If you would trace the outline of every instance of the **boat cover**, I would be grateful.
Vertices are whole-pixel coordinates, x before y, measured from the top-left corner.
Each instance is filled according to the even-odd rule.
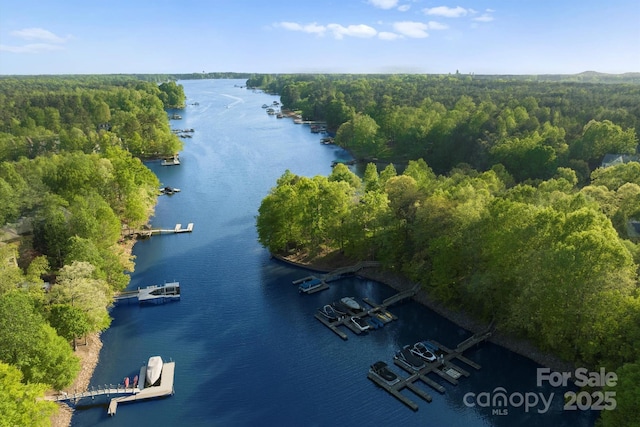
[[[148,384],[152,386],[156,384],[160,378],[162,372],[163,362],[161,356],[151,356],[148,361],[146,371],[146,380]]]

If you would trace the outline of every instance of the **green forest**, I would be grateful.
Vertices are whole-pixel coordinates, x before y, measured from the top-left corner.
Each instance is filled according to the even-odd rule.
[[[80,369],[79,360],[74,354],[77,343],[88,334],[106,329],[111,321],[108,310],[112,303],[114,293],[125,289],[129,282],[127,271],[133,270],[133,260],[126,249],[123,228],[136,229],[146,224],[156,203],[159,185],[158,179],[140,160],[174,154],[181,148],[181,142],[170,130],[166,109],[184,107],[185,99],[182,87],[170,80],[157,84],[129,76],[0,77],[0,225],[0,357],[0,425],[47,425],[56,405],[41,398],[48,389],[60,390],[72,383]]]
[[[256,222],[260,243],[274,253],[284,255],[305,254],[309,260],[339,255],[351,261],[378,260],[387,269],[415,281],[435,299],[487,322],[493,321],[499,330],[524,339],[576,366],[616,371],[621,379],[615,390],[618,404],[616,411],[602,411],[601,426],[627,425],[640,408],[640,301],[638,277],[640,262],[640,164],[636,153],[640,128],[640,85],[474,79],[469,76],[340,76],[290,75],[248,80],[249,87],[266,82],[265,90],[280,93],[283,107],[300,111],[306,118],[326,121],[337,143],[366,163],[362,179],[339,163],[329,176],[302,177],[285,171],[261,204]],[[616,161],[603,165],[606,154],[615,154]]]

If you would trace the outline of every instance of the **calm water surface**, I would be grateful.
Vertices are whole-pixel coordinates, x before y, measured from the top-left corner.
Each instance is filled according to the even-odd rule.
[[[112,310],[113,326],[103,334],[104,346],[91,385],[120,383],[125,376],[133,377],[150,356],[157,355],[176,361],[175,395],[164,399],[119,405],[115,418],[106,415],[106,400],[95,406],[77,408],[71,424],[75,426],[326,426],[359,424],[386,426],[593,426],[593,416],[587,413],[562,413],[562,389],[536,387],[536,363],[487,342],[465,354],[484,367],[478,372],[458,362],[473,374],[455,386],[444,383],[445,395],[423,387],[434,397],[430,405],[407,390],[405,394],[421,406],[415,413],[367,379],[368,366],[381,359],[400,372],[391,359],[397,347],[430,337],[452,347],[471,334],[411,301],[390,309],[400,319],[376,331],[343,341],[312,316],[319,306],[344,296],[367,297],[379,301],[395,293],[390,287],[374,282],[351,277],[332,284],[329,290],[302,297],[291,283],[309,272],[273,261],[257,241],[255,218],[260,202],[286,169],[304,176],[330,173],[332,160],[350,158],[341,148],[319,144],[321,136],[310,133],[309,127],[267,115],[261,106],[278,98],[238,87],[244,80],[181,81],[190,104],[172,124],[174,128],[195,128],[193,138],[185,140],[181,167],[163,167],[157,162],[148,163],[164,185],[182,188],[181,194],[160,197],[152,223],[156,227],[171,228],[176,224],[195,223],[193,234],[157,236],[135,245],[136,266],[130,289],[176,280],[181,283],[182,301],[158,306],[118,305]],[[555,394],[552,407],[547,414],[538,414],[536,409],[508,408],[508,415],[492,415],[491,408],[466,407],[464,394],[490,392],[501,386],[508,392]]]

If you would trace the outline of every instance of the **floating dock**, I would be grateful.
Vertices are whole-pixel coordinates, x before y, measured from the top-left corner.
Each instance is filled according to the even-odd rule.
[[[173,389],[175,366],[175,362],[167,362],[163,364],[160,385],[156,386],[143,388],[137,393],[126,396],[122,396],[111,399],[108,409],[108,414],[113,417],[116,413],[118,403],[123,403],[169,396],[174,394],[174,387]],[[139,382],[144,385],[146,373],[146,366],[143,366],[140,371]]]
[[[179,282],[170,282],[163,285],[153,285],[135,290],[122,292],[113,299],[116,301],[130,301],[135,298],[140,304],[145,304],[149,303],[154,304],[159,304],[167,302],[180,300],[180,286]]]
[[[142,239],[151,237],[152,235],[163,234],[168,234],[189,233],[193,232],[194,224],[192,223],[188,223],[187,227],[183,229],[182,224],[178,223],[173,229],[151,228],[133,229],[123,230],[122,235],[130,237],[134,236]]]
[[[395,315],[386,310],[386,304],[379,305],[367,298],[363,298],[363,301],[372,307],[370,310],[364,310],[360,312],[355,312],[351,311],[335,320],[332,321],[318,312],[313,316],[326,326],[342,339],[347,341],[348,337],[339,327],[341,326],[345,326],[355,334],[359,335],[363,332],[355,326],[351,320],[351,317],[363,318],[364,319],[375,316],[385,324],[398,319]]]
[[[440,348],[441,353],[437,360],[430,363],[426,362],[422,368],[416,369],[400,359],[394,357],[394,363],[411,375],[392,385],[388,384],[379,377],[371,372],[368,373],[368,378],[402,402],[412,410],[417,411],[420,406],[399,391],[406,388],[427,402],[431,402],[431,396],[416,386],[414,382],[421,381],[439,393],[444,393],[446,388],[426,376],[431,372],[453,385],[457,385],[460,377],[467,377],[471,374],[450,361],[453,359],[457,359],[477,370],[481,369],[480,365],[463,356],[463,352],[491,337],[491,327],[485,331],[474,335],[457,345],[455,350],[448,348],[432,340],[430,342]]]
[[[84,392],[71,394],[63,393],[59,395],[48,397],[48,400],[65,403],[69,405],[75,405],[81,400],[87,398],[95,399],[96,397],[103,396],[110,397],[116,395],[117,397],[111,398],[108,407],[108,414],[112,416],[116,414],[117,406],[120,403],[131,402],[170,396],[174,394],[174,388],[175,362],[172,361],[163,363],[160,385],[155,386],[145,387],[146,370],[147,366],[145,365],[141,367],[139,375],[139,386],[133,387],[125,387],[121,385],[111,385],[93,388]]]
[[[358,271],[364,268],[380,266],[380,263],[375,261],[364,261],[351,266],[342,267],[327,273],[319,277],[312,275],[301,278],[292,282],[293,285],[298,285],[301,291],[308,294],[316,293],[329,288],[328,283],[339,279],[345,276],[354,274]],[[300,287],[311,281],[320,281],[322,285],[309,290],[301,289]]]

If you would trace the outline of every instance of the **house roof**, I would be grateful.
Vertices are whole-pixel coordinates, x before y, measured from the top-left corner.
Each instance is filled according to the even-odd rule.
[[[639,161],[640,159],[639,155],[629,154],[606,154],[603,159],[601,166],[604,168],[615,165],[622,164],[634,161]]]

